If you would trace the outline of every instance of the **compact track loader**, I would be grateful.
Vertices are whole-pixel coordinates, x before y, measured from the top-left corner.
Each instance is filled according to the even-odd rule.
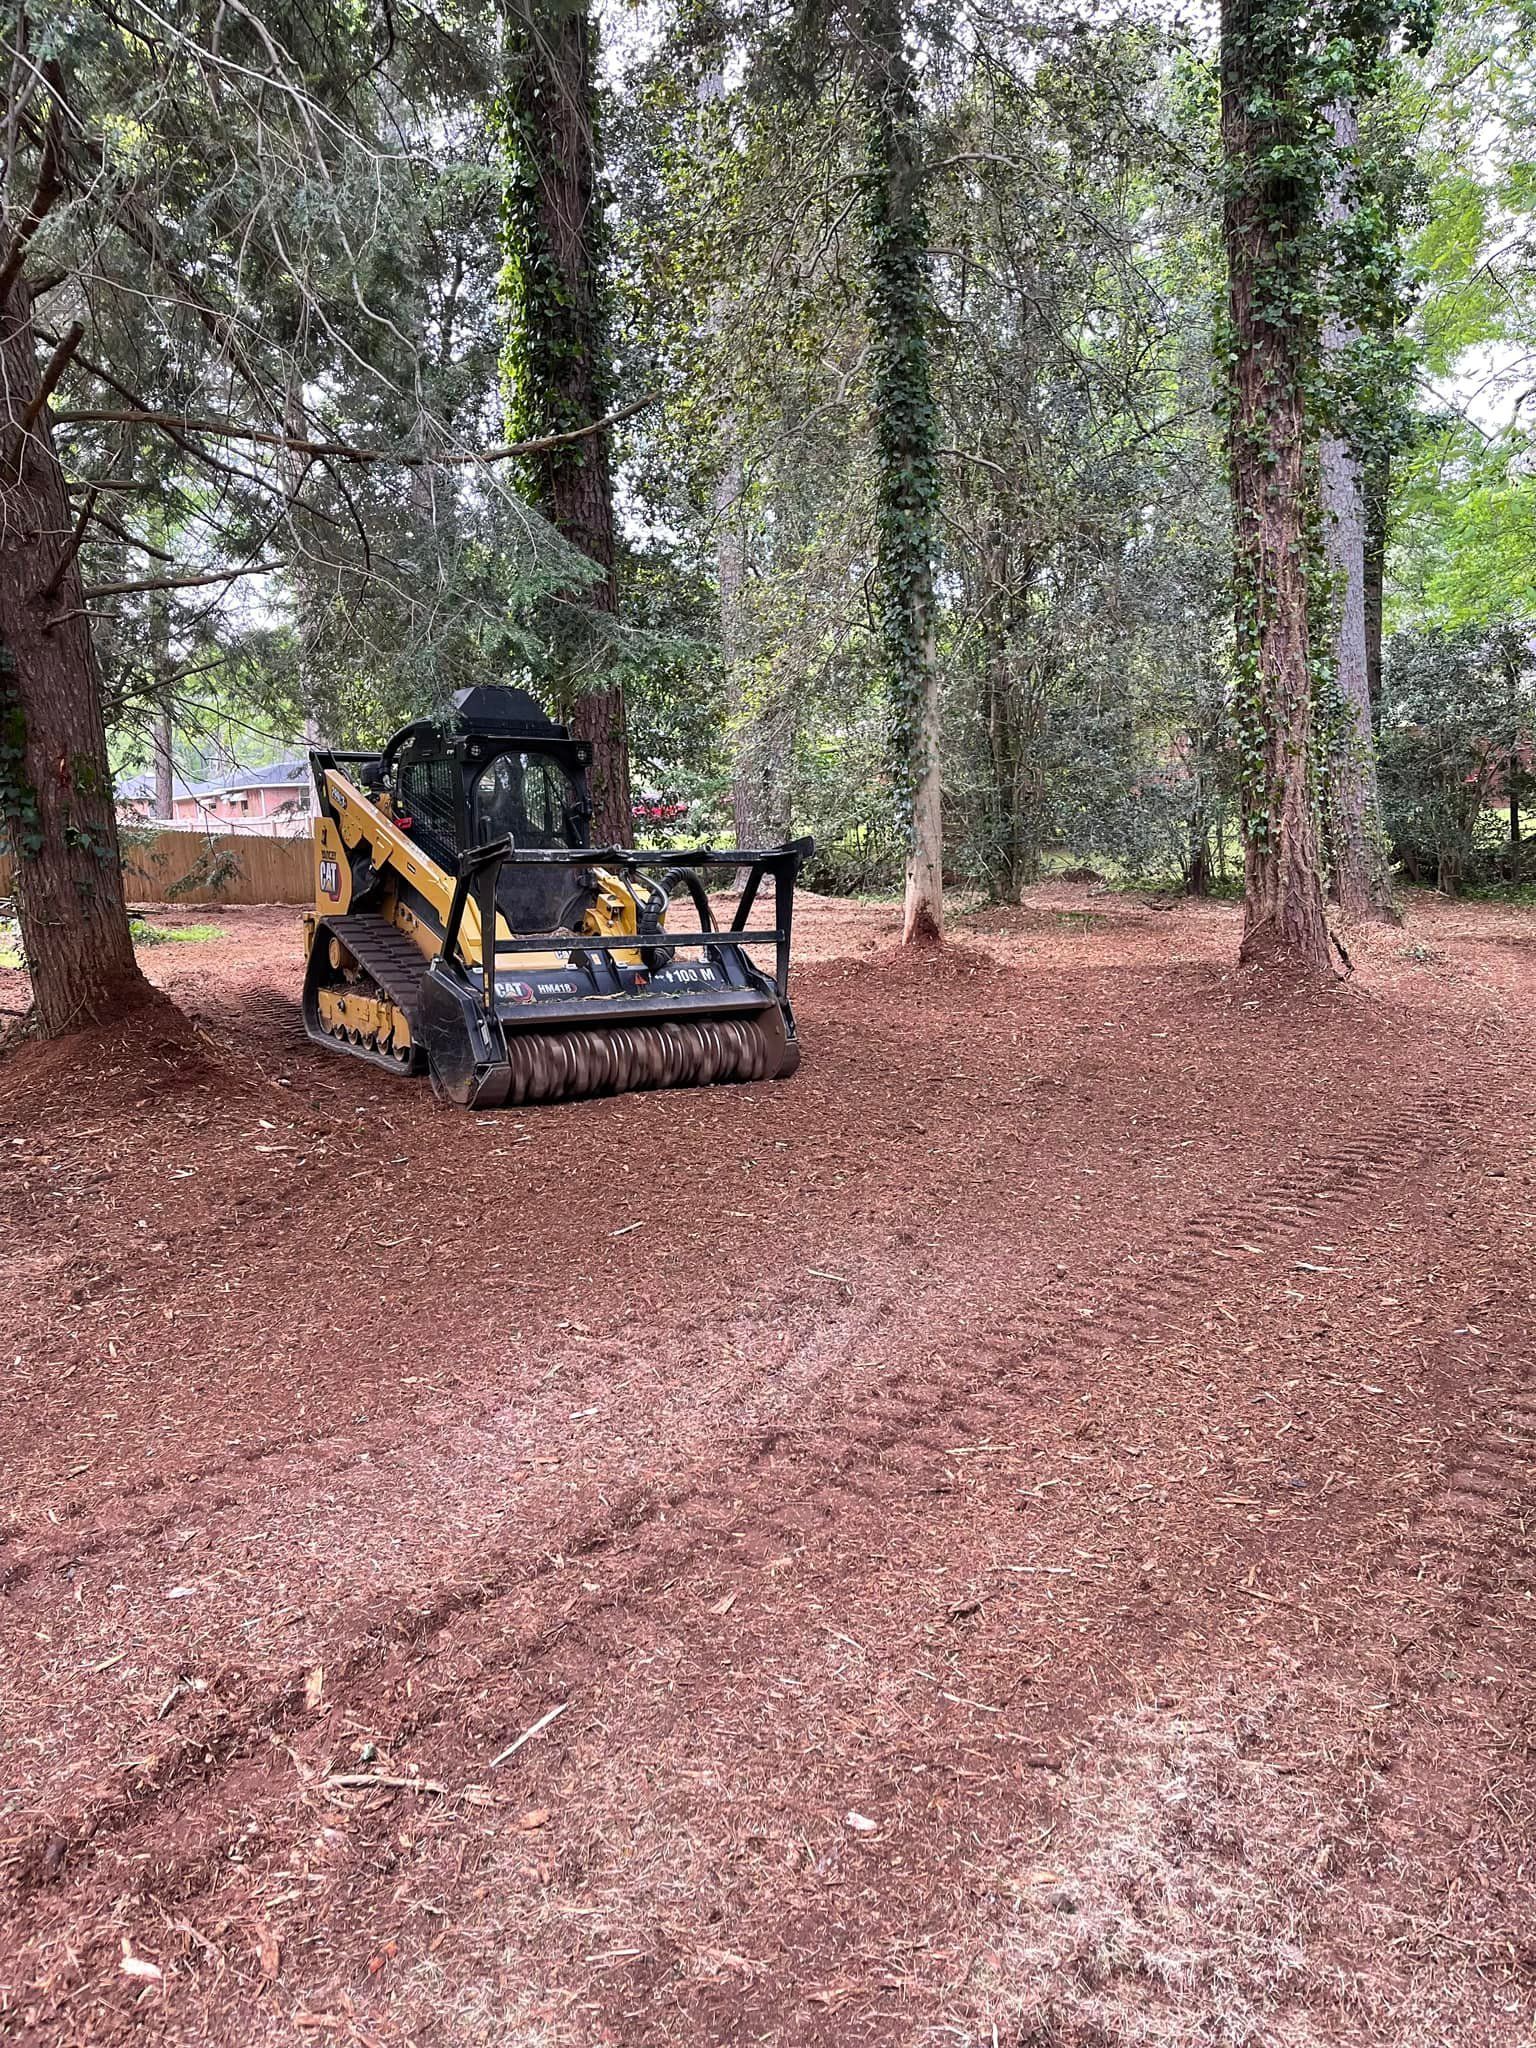
[[[519,690],[485,685],[458,693],[449,718],[409,723],[378,753],[318,751],[312,755],[318,799],[314,836],[315,909],[306,915],[305,1029],[317,1042],[402,1074],[428,1073],[440,1097],[470,1109],[676,1085],[788,1078],[801,1060],[787,989],[795,876],[813,844],[804,838],[767,851],[638,852],[588,846],[590,751]],[[747,872],[730,928],[717,929],[702,876]],[[773,924],[749,923],[764,878],[772,879]],[[686,898],[686,930],[668,924],[679,898]],[[771,973],[748,950],[772,947]]]

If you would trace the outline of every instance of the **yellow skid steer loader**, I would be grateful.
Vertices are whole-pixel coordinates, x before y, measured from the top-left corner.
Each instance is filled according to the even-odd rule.
[[[813,843],[805,838],[765,851],[638,852],[588,846],[590,748],[547,717],[524,691],[487,685],[459,692],[448,718],[409,723],[378,753],[315,751],[315,909],[306,915],[305,1029],[315,1041],[406,1075],[427,1072],[440,1097],[469,1109],[676,1085],[788,1078],[801,1060],[787,988],[795,878]],[[703,876],[746,872],[730,928],[716,928]],[[772,881],[773,923],[755,928],[749,922],[765,877]],[[679,895],[693,914],[684,930],[667,923]],[[758,964],[748,948],[772,948],[772,971]]]

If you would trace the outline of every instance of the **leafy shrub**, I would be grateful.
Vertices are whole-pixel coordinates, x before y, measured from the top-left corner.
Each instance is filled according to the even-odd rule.
[[[1451,893],[1502,878],[1518,878],[1519,858],[1499,809],[1528,785],[1536,765],[1536,717],[1531,698],[1532,638],[1526,629],[1463,629],[1394,634],[1387,650],[1378,726],[1378,755],[1382,819],[1396,859],[1410,881],[1430,883]]]

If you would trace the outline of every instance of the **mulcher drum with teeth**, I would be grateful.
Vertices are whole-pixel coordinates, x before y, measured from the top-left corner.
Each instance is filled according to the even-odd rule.
[[[306,921],[305,1028],[318,1042],[402,1073],[428,1073],[442,1098],[475,1109],[650,1088],[789,1077],[801,1058],[787,991],[794,883],[809,840],[761,851],[635,853],[587,846],[589,752],[517,690],[480,688],[459,693],[451,722],[416,721],[376,755],[316,752],[315,908]],[[745,874],[731,927],[717,928],[705,882],[712,869],[721,883]],[[772,881],[773,922],[750,922],[765,879]],[[687,928],[668,914],[686,896]]]

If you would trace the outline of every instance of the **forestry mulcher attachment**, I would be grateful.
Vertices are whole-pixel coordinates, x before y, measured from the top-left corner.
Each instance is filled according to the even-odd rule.
[[[315,910],[306,916],[305,1030],[318,1042],[402,1074],[429,1073],[439,1096],[468,1109],[687,1084],[788,1078],[801,1060],[787,991],[794,883],[812,842],[802,839],[768,851],[641,852],[588,846],[587,744],[573,739],[521,690],[486,685],[458,693],[450,717],[407,724],[378,754],[316,751]],[[746,871],[730,928],[716,928],[702,876]],[[749,923],[765,876],[774,885],[772,926]],[[771,974],[747,949],[773,948]],[[667,922],[682,897],[685,929]]]

